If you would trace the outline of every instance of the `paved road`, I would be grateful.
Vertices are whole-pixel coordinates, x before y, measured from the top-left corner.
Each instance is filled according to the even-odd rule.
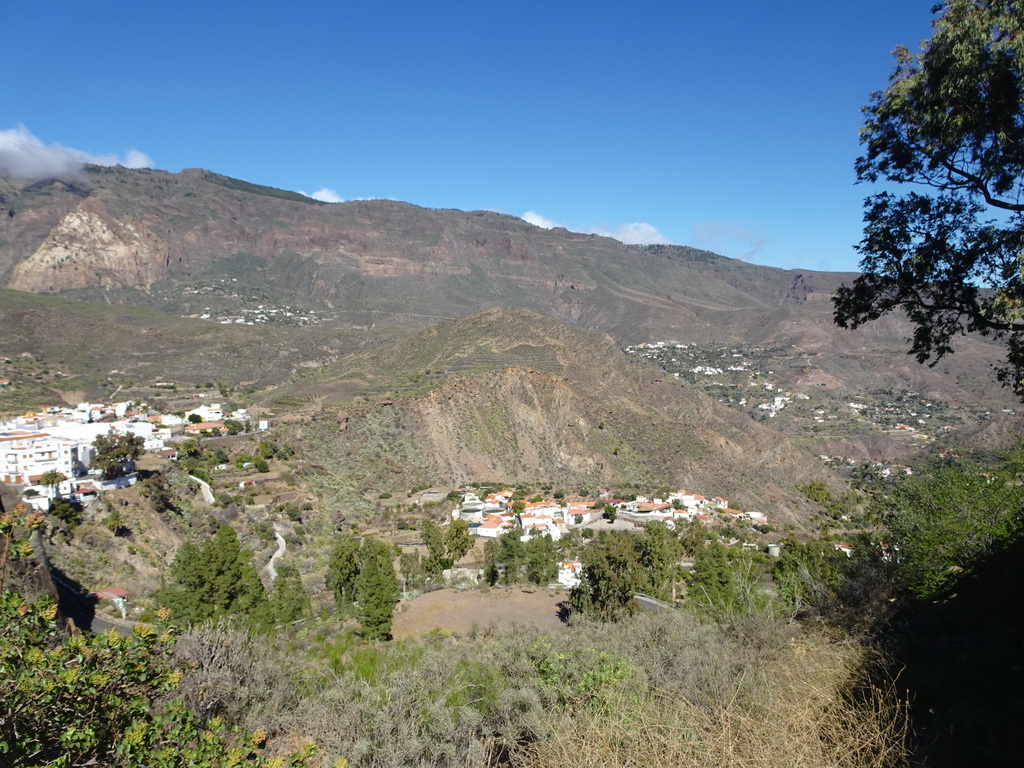
[[[58,606],[60,613],[70,619],[80,630],[96,633],[107,631],[112,628],[122,635],[131,635],[134,622],[104,616],[96,613],[97,599],[94,595],[84,594],[73,584],[64,578],[52,567],[41,538],[37,533],[32,540],[37,559],[48,572],[57,591]]]
[[[670,610],[674,607],[667,602],[639,593],[634,593],[633,599],[640,605],[643,610],[654,611]]]

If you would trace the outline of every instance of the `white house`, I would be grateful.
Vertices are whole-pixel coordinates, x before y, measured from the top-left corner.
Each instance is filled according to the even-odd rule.
[[[196,415],[200,417],[203,422],[221,422],[224,418],[224,413],[220,404],[216,403],[208,405],[202,405],[196,408],[186,412],[186,417]]]
[[[558,562],[558,575],[557,580],[559,584],[568,588],[573,588],[580,585],[582,577],[583,564],[579,561]]]
[[[0,432],[0,481],[11,484],[32,485],[38,483],[42,476],[51,470],[61,473],[67,478],[76,477],[80,454],[80,447],[77,441],[62,439],[46,433],[19,430]]]
[[[471,528],[471,532],[477,536],[488,538],[497,538],[514,527],[514,523],[511,515],[505,516],[494,514],[489,514],[479,526]]]
[[[520,516],[520,522],[522,527],[523,533],[520,538],[523,542],[528,541],[535,536],[543,535],[547,535],[554,541],[558,541],[561,537],[561,532],[553,517],[542,515],[538,515],[524,512]]]

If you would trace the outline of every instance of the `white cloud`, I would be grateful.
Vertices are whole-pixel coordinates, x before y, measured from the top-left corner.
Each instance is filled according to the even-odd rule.
[[[645,222],[624,223],[613,230],[601,228],[595,229],[590,233],[614,238],[625,244],[639,245],[662,244],[669,244],[669,240],[654,226]]]
[[[114,154],[98,155],[62,146],[57,144],[45,145],[23,125],[12,129],[0,131],[0,172],[19,178],[34,179],[62,176],[76,176],[80,174],[84,163],[106,166],[122,165],[129,168],[152,167],[153,162],[150,157],[134,149],[127,151],[121,158]]]
[[[345,201],[335,190],[325,187],[323,187],[315,192],[309,193],[302,191],[300,193],[315,200],[328,203],[340,203]]]
[[[551,229],[562,225],[531,210],[526,212],[520,217],[526,222],[538,227],[545,229]]]
[[[152,159],[146,154],[134,149],[125,152],[124,159],[119,163],[127,168],[137,169],[142,168],[152,168],[154,164]]]
[[[614,238],[625,244],[637,245],[660,244],[669,244],[669,240],[654,226],[645,222],[635,222],[622,224],[613,228],[602,227],[587,229],[575,229],[566,225],[548,218],[532,210],[528,210],[520,217],[526,222],[545,229],[551,229],[555,227],[563,227],[574,231]]]
[[[746,225],[733,222],[708,221],[696,224],[692,229],[693,245],[711,251],[742,260],[749,260],[764,248],[772,239],[764,235],[760,225]]]

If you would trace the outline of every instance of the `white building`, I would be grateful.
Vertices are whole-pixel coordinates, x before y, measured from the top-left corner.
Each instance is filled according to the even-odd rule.
[[[579,561],[558,562],[558,575],[557,580],[559,584],[568,588],[574,588],[580,585],[582,578],[583,564]]]
[[[59,424],[43,430],[15,429],[8,425],[0,427],[0,482],[21,485],[35,485],[45,472],[56,471],[70,479],[83,475],[93,459],[93,444],[97,436],[116,431],[143,437],[145,451],[158,451],[164,447],[164,440],[170,436],[169,430],[160,430],[148,422],[85,423],[62,420]]]
[[[220,404],[202,405],[196,408],[186,412],[186,417],[196,415],[200,417],[203,422],[219,422],[224,420],[224,413]]]
[[[56,471],[68,478],[75,477],[91,457],[90,446],[81,446],[77,441],[59,438],[49,434],[22,430],[0,432],[0,481],[11,484],[24,485],[36,485],[47,472]]]

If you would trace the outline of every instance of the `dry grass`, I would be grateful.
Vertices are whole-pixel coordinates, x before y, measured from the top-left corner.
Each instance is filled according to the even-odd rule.
[[[267,728],[281,749],[310,741],[319,746],[318,765],[327,768],[343,757],[349,766],[372,768],[589,768],[593,767],[718,768],[895,768],[906,764],[906,711],[891,691],[851,686],[866,664],[863,648],[766,618],[716,626],[683,613],[665,612],[610,624],[582,621],[554,630],[525,626],[479,638],[433,636],[378,645],[363,644],[342,633],[315,637],[304,665],[302,656],[224,627],[194,630],[179,642],[177,657],[189,670],[178,694],[204,714],[222,714],[228,722]]]
[[[603,768],[607,766],[755,768],[890,768],[906,764],[906,709],[891,692],[875,688],[860,690],[852,697],[848,691],[850,676],[860,661],[860,652],[814,640],[792,646],[788,658],[773,661],[771,678],[757,682],[757,700],[741,702],[745,681],[736,681],[736,696],[708,704],[657,691],[642,700],[621,698],[608,701],[598,710],[563,712],[548,738],[521,748],[516,763],[528,768]]]

